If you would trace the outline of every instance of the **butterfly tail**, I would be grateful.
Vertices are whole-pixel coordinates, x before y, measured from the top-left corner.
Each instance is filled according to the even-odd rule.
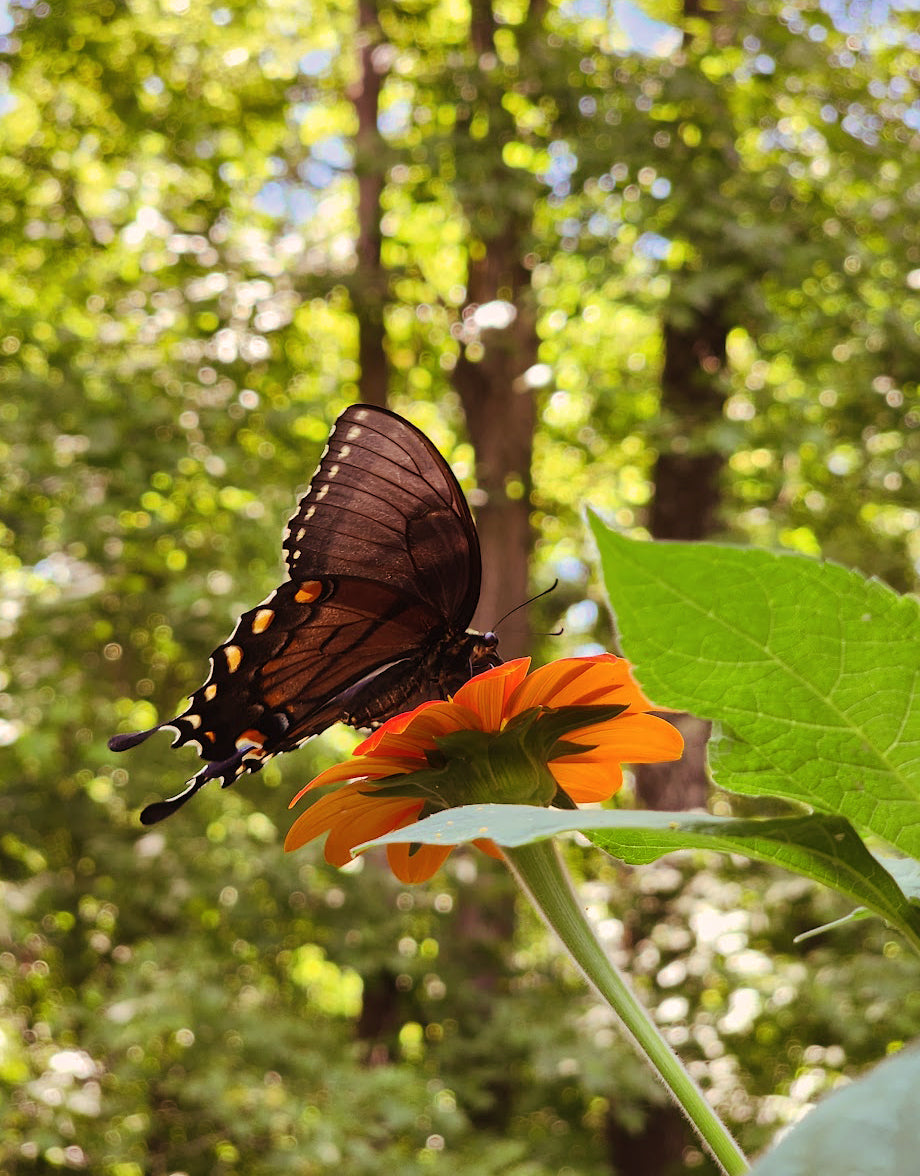
[[[189,781],[181,792],[169,798],[151,803],[142,810],[140,818],[142,824],[149,825],[158,823],[178,810],[207,783],[213,779],[221,779],[221,788],[228,788],[242,773],[260,771],[263,765],[260,751],[251,744],[245,744],[230,757],[225,760],[208,764]]]
[[[148,826],[158,823],[174,813],[202,788],[207,781],[202,771],[189,782],[181,792],[172,797],[149,804],[140,812],[140,820],[143,825]]]
[[[122,752],[133,748],[141,744],[167,724],[159,724],[147,730],[131,733],[117,734],[109,738],[107,746],[112,752]]]

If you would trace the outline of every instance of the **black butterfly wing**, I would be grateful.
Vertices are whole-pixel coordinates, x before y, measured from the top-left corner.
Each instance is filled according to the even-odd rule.
[[[149,731],[112,738],[113,751],[132,747],[163,726],[177,731],[173,746],[193,745],[208,763],[178,796],[145,808],[141,821],[150,824],[170,814],[210,779],[219,778],[225,787],[245,771],[257,771],[270,756],[290,749],[339,720],[369,726],[426,698],[441,696],[470,676],[473,660],[484,655],[490,665],[499,659],[463,632],[477,604],[480,580],[480,547],[469,510],[449,466],[421,431],[387,410],[358,405],[348,408],[337,421],[316,474],[289,525],[284,544],[292,577],[258,607],[243,614],[230,638],[212,653],[210,675],[183,713]]]
[[[475,611],[480,591],[481,561],[478,538],[468,505],[448,463],[420,430],[387,409],[353,404],[338,417],[319,466],[285,533],[284,547],[292,580],[344,574],[377,580],[425,603],[451,628],[466,629]]]

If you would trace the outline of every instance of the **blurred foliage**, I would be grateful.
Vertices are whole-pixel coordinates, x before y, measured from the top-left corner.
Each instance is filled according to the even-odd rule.
[[[349,744],[338,732],[230,792],[206,796],[162,830],[140,831],[135,814],[146,800],[174,791],[191,765],[154,740],[117,767],[106,736],[156,720],[204,678],[205,659],[239,614],[278,583],[280,529],[338,411],[356,397],[357,330],[352,307],[358,157],[355,150],[356,14],[350,5],[243,4],[235,0],[28,0],[0,16],[0,631],[6,641],[1,665],[0,1168],[12,1175],[81,1169],[113,1176],[344,1171],[599,1175],[616,1169],[612,1126],[637,1134],[661,1096],[529,917],[515,930],[500,869],[463,856],[432,886],[405,892],[372,859],[342,873],[280,851],[291,791]],[[525,225],[541,362],[521,377],[542,391],[535,469],[535,583],[563,582],[541,605],[547,657],[610,640],[591,593],[578,510],[588,500],[626,528],[641,527],[656,448],[676,427],[657,410],[662,325],[715,300],[731,309],[726,410],[713,441],[727,456],[725,534],[832,556],[912,589],[920,552],[918,39],[909,13],[853,5],[751,0],[726,22],[661,5],[654,25],[636,8],[494,0],[495,52],[474,49],[465,4],[377,5],[382,92],[384,261],[391,276],[385,315],[394,407],[410,410],[473,485],[449,377],[461,349],[474,360],[488,326],[465,303],[465,269],[513,219]],[[881,932],[861,925],[796,948],[792,935],[842,913],[831,897],[759,867],[688,859],[626,875],[592,853],[584,862],[593,903],[644,991],[748,1148],[759,1147],[817,1093],[918,1032],[917,965]],[[707,1170],[690,1143],[685,1164]]]

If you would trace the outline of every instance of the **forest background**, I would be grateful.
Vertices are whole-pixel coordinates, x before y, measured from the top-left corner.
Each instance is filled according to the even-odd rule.
[[[579,510],[587,503],[631,533],[724,540],[827,556],[914,591],[920,554],[920,39],[911,5],[838,0],[635,6],[623,0],[417,0],[346,3],[39,0],[0,13],[0,579],[0,814],[0,1169],[11,1176],[73,1170],[120,1176],[347,1172],[598,1176],[711,1171],[692,1137],[532,916],[520,911],[501,866],[459,853],[430,885],[405,889],[372,856],[339,873],[315,851],[283,856],[289,796],[354,742],[341,730],[149,832],[137,823],[141,805],[177,789],[193,765],[155,740],[122,762],[105,749],[108,735],[161,719],[206,676],[207,654],[280,579],[280,533],[338,411],[358,398],[407,412],[450,458],[477,511],[485,563],[481,625],[558,577],[558,589],[502,627],[502,652],[552,657],[610,647],[614,640]],[[753,1154],[822,1093],[920,1033],[920,967],[892,934],[866,921],[798,944],[795,935],[846,911],[839,900],[796,877],[742,860],[687,854],[630,872],[593,850],[572,859],[611,947],[747,1151]],[[698,753],[684,772],[640,775],[626,801],[678,809],[704,800]]]

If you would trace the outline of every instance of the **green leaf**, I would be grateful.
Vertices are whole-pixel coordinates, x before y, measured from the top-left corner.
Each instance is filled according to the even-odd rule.
[[[897,858],[876,854],[872,854],[882,866],[896,881],[899,887],[906,896],[916,902],[920,902],[920,863],[911,858]]]
[[[613,533],[594,515],[589,520],[600,552],[604,578],[626,654],[636,664],[639,680],[656,701],[717,721],[720,725],[711,753],[713,774],[721,786],[742,793],[779,796],[843,816],[915,857],[920,856],[920,604],[840,566],[797,556],[704,544],[636,542]]]
[[[599,847],[628,864],[645,864],[678,849],[703,849],[738,854],[779,865],[839,891],[902,930],[915,946],[920,946],[920,909],[908,900],[890,874],[872,856],[851,826],[843,819],[809,815],[763,819],[743,819],[670,812],[611,810],[562,811],[532,806],[489,804],[452,809],[381,837],[359,848],[395,843],[456,844],[486,837],[503,846],[515,847],[570,831],[586,833]]]
[[[812,1176],[816,1173],[832,1173],[836,1176],[891,1176],[896,1173],[905,1174],[917,1171],[917,1154],[920,1149],[920,1123],[916,1111],[916,1093],[920,1078],[920,1054],[912,1050],[901,1053],[877,1066],[868,1076],[832,1094],[786,1135],[776,1148],[754,1165],[750,1176]]]

